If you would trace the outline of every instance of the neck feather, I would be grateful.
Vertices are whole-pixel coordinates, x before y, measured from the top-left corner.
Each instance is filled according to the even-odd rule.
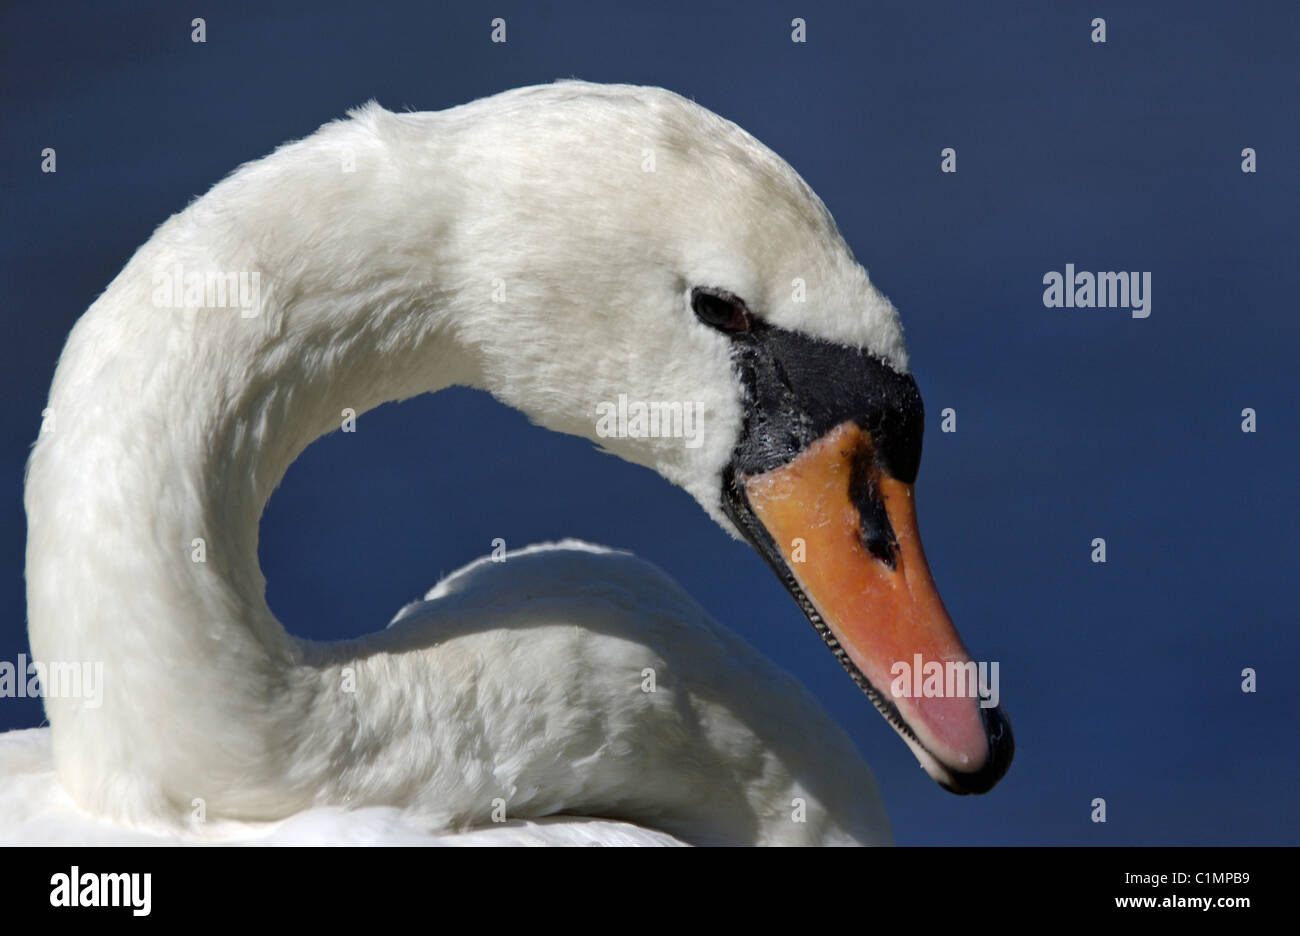
[[[156,803],[98,802],[123,795],[113,776],[153,776],[170,792],[213,787],[213,778],[189,775],[225,759],[238,786],[257,788],[248,765],[280,763],[266,754],[285,745],[317,700],[312,682],[297,675],[305,649],[287,634],[268,609],[256,551],[262,507],[292,461],[314,439],[380,403],[479,379],[472,351],[458,344],[443,286],[462,277],[452,257],[438,256],[439,222],[414,223],[402,209],[412,197],[446,202],[454,196],[454,179],[443,171],[434,183],[446,192],[415,193],[371,121],[338,124],[242,169],[160,228],[73,329],[58,366],[42,432],[30,460],[26,490],[29,628],[35,660],[103,663],[103,702],[93,709],[79,699],[46,697],[60,776],[82,803],[129,814],[156,812]],[[240,302],[231,288],[224,306],[214,305],[208,275],[244,286]],[[196,275],[206,293],[187,295]],[[133,798],[157,796],[157,791],[132,791]],[[431,151],[439,135],[425,134]]]

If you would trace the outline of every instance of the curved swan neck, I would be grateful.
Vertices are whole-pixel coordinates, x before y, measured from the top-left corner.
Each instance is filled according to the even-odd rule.
[[[372,121],[339,123],[240,170],[162,226],[73,328],[55,375],[45,427],[31,456],[26,490],[29,629],[36,660],[103,662],[103,705],[90,710],[80,700],[47,698],[57,758],[78,758],[67,770],[92,785],[118,769],[143,774],[221,750],[233,764],[258,762],[256,747],[283,744],[314,702],[314,689],[295,680],[291,665],[302,653],[267,608],[257,555],[258,523],[263,506],[293,460],[314,439],[384,402],[456,384],[481,384],[473,350],[457,340],[452,303],[442,301],[467,273],[437,249],[439,217],[413,220],[410,204],[445,204],[462,181],[446,170],[422,182],[447,192],[415,191],[409,155],[398,161]],[[227,306],[192,307],[183,295],[192,274],[205,286],[208,274],[234,277],[256,301],[245,309],[227,292]],[[422,128],[431,159],[441,137]]]

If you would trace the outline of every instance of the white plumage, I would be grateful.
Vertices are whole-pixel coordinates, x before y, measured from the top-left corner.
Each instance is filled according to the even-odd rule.
[[[627,555],[571,542],[513,552],[504,564],[481,560],[448,578],[379,634],[327,646],[291,638],[267,609],[257,555],[258,518],[269,495],[301,449],[353,412],[459,383],[481,387],[549,429],[583,435],[685,488],[730,533],[719,503],[720,476],[740,432],[744,400],[723,337],[693,322],[688,290],[702,281],[745,295],[771,324],[867,349],[901,371],[907,367],[897,315],[852,257],[825,208],[791,168],[738,127],[665,90],[567,82],[510,92],[440,113],[391,114],[373,104],[237,171],[158,229],[71,331],[50,394],[55,430],[41,435],[31,457],[26,491],[28,612],[35,659],[104,662],[104,704],[91,710],[76,699],[46,699],[51,729],[0,736],[0,840],[250,840],[627,842],[674,837],[690,842],[888,842],[889,829],[873,778],[848,739],[803,689],[709,617],[660,571]],[[679,439],[595,438],[597,404],[619,398],[704,402],[702,445],[688,448]],[[252,309],[159,303],[159,284],[180,271],[258,274],[259,293]],[[644,670],[655,671],[656,692],[643,692]]]

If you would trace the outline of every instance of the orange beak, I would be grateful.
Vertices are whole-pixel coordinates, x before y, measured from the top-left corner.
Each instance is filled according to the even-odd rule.
[[[927,772],[944,787],[959,793],[985,792],[1005,773],[1013,754],[1010,726],[997,703],[997,664],[976,664],[961,640],[933,582],[919,537],[912,485],[895,480],[880,466],[870,433],[850,419],[839,424],[784,465],[758,474],[735,474],[732,488],[770,541],[755,543],[787,584],[837,656],[913,750]]]

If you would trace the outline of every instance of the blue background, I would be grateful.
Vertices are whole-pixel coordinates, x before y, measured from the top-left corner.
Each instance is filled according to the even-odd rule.
[[[25,652],[22,473],[60,347],[72,323],[158,224],[233,168],[373,97],[391,109],[436,110],[512,87],[566,77],[665,85],[736,121],[789,160],[827,202],[853,249],[902,312],[914,367],[930,415],[919,492],[924,543],[948,607],[977,659],[996,660],[1019,748],[1010,774],[988,797],[956,798],[939,790],[848,679],[756,554],[717,529],[688,497],[649,472],[598,454],[588,442],[545,433],[482,394],[459,390],[383,408],[361,418],[358,433],[320,440],[292,468],[262,522],[262,556],[272,607],[295,633],[330,639],[379,629],[399,606],[503,537],[511,547],[570,535],[627,548],[667,569],[716,616],[799,676],[848,730],[876,769],[900,843],[1296,843],[1300,647],[1295,609],[1297,273],[1299,16],[1295,4],[1127,4],[775,4],[320,3],[258,7],[17,3],[0,14],[3,345],[0,379],[0,660]],[[1071,261],[1078,269],[1152,271],[1152,316],[1139,322],[1123,310],[1044,309],[1042,275]],[[0,699],[0,728],[41,724],[38,704]],[[207,44],[190,43],[191,16],[207,16]],[[507,18],[508,43],[489,43],[491,17]],[[1100,535],[1109,545],[1106,565],[1090,562],[1090,541]],[[958,173],[939,173],[941,148],[957,149]],[[1239,691],[1244,666],[1259,670],[1258,694]],[[791,17],[807,19],[808,43],[790,42]],[[1258,174],[1239,171],[1244,146],[1258,150]],[[937,431],[942,408],[958,411],[956,434]],[[1092,17],[1107,17],[1108,42],[1090,42]],[[57,148],[58,173],[38,171],[45,146]],[[1108,823],[1089,822],[1091,799],[1107,800]],[[1240,431],[1242,408],[1258,410],[1259,432]]]

